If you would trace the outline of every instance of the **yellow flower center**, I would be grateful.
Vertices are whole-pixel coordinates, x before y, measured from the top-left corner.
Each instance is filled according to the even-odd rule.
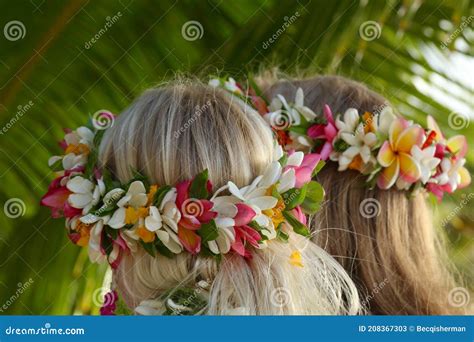
[[[90,150],[88,146],[84,144],[80,143],[76,145],[72,144],[68,145],[65,151],[65,154],[73,153],[77,155],[84,154],[89,154]]]
[[[370,132],[375,132],[374,122],[374,118],[373,114],[369,112],[365,112],[362,117],[364,122],[364,133],[366,134]]]
[[[358,155],[355,156],[352,161],[349,165],[348,168],[354,170],[362,171],[362,168],[363,162],[361,157],[359,153]]]
[[[147,195],[147,202],[146,206],[150,206],[152,203],[155,195],[159,187],[157,186],[159,185],[152,185],[151,184],[149,193]]]
[[[281,223],[285,221],[285,219],[282,214],[285,208],[285,204],[283,200],[279,199],[276,206],[274,208],[270,209],[263,210],[262,212],[271,219],[274,225],[274,227],[278,227]],[[266,194],[268,196],[272,196],[273,186],[272,186],[267,189]]]
[[[155,238],[155,233],[150,231],[143,226],[140,226],[137,230],[137,234],[141,239],[142,241],[146,243],[153,242]]]
[[[77,226],[76,224],[75,230],[79,233],[81,237],[79,239],[76,243],[79,246],[83,247],[87,246],[89,241],[90,235],[91,225],[81,222],[83,221],[78,221]]]
[[[149,208],[145,207],[133,208],[135,207],[129,206],[125,209],[125,224],[135,224],[140,218],[144,218],[148,216],[149,210]]]

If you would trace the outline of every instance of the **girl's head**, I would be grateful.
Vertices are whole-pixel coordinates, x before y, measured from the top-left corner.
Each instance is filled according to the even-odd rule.
[[[259,115],[243,103],[217,89],[192,81],[179,81],[157,88],[148,90],[116,119],[113,126],[106,131],[100,147],[100,163],[110,170],[123,184],[132,177],[132,170],[141,171],[155,184],[171,184],[192,178],[204,169],[208,169],[210,179],[216,188],[231,180],[240,187],[248,184],[266,168],[272,161],[275,144],[269,127]],[[270,242],[267,248],[255,252],[251,261],[233,254],[225,254],[220,262],[213,258],[182,253],[171,258],[160,256],[152,257],[139,248],[124,257],[116,271],[115,278],[121,293],[130,307],[134,308],[144,300],[155,299],[175,288],[182,286],[191,286],[203,280],[210,284],[209,303],[206,312],[210,314],[223,314],[235,312],[254,314],[333,314],[356,313],[358,309],[357,294],[349,279],[341,267],[318,246],[292,233],[288,243]],[[303,267],[292,264],[289,257],[296,250],[301,251]]]
[[[322,210],[318,213],[313,221],[314,240],[338,260],[351,275],[359,288],[369,311],[375,314],[447,314],[456,312],[456,309],[448,305],[448,293],[455,286],[452,277],[445,267],[439,240],[431,222],[431,215],[422,192],[410,198],[406,192],[398,190],[382,190],[377,187],[371,190],[364,184],[367,176],[363,176],[358,172],[350,170],[340,172],[335,164],[329,162],[318,175],[318,179],[326,190],[326,200]],[[356,108],[359,113],[370,112],[379,112],[389,103],[382,96],[370,90],[362,84],[337,76],[324,76],[298,80],[280,81],[265,76],[259,80],[264,87],[266,97],[270,99],[280,94],[289,99],[293,99],[298,88],[302,88],[304,95],[304,104],[318,114],[323,112],[323,108],[327,103],[334,114],[343,113],[349,108]]]

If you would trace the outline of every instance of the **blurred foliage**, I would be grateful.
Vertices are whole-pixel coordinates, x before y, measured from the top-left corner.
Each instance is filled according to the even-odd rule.
[[[338,73],[366,83],[387,97],[406,115],[423,122],[428,113],[436,117],[448,134],[465,134],[473,147],[474,126],[467,123],[464,129],[456,131],[448,126],[448,114],[453,111],[437,94],[461,104],[472,116],[474,83],[471,75],[455,75],[450,68],[459,58],[470,61],[472,73],[473,41],[472,22],[462,32],[456,29],[473,14],[473,1],[463,0],[401,1],[276,1],[218,1],[125,0],[115,1],[37,1],[22,0],[11,2],[2,0],[1,26],[13,20],[21,21],[27,30],[24,38],[12,42],[0,35],[0,125],[6,127],[31,100],[33,105],[0,135],[0,204],[11,198],[19,198],[27,205],[24,216],[14,219],[0,213],[0,304],[7,303],[6,314],[90,314],[99,311],[92,299],[101,285],[105,268],[89,264],[86,251],[69,244],[63,228],[63,222],[50,220],[48,211],[37,204],[53,175],[47,167],[48,157],[59,152],[56,142],[62,138],[62,127],[77,127],[95,111],[105,108],[118,113],[146,88],[173,77],[176,71],[192,74],[227,72],[238,77],[265,66],[277,65],[288,73]],[[459,213],[446,225],[452,246],[452,259],[472,283],[474,219],[472,201],[458,210],[462,194],[473,193],[472,187],[447,198],[436,210],[440,221],[455,210]],[[359,31],[361,24],[371,19],[381,24],[381,36],[371,41],[362,40]],[[203,37],[193,41],[183,39],[182,26],[192,19],[203,26]],[[31,278],[34,283],[16,299],[9,301],[19,287]],[[289,20],[293,21],[272,43],[264,45]],[[469,170],[473,169],[473,148],[467,156]],[[429,91],[422,91],[420,84],[430,85]],[[115,15],[120,18],[104,30]],[[91,44],[91,39],[99,33],[101,38]],[[447,49],[440,44],[452,40]]]

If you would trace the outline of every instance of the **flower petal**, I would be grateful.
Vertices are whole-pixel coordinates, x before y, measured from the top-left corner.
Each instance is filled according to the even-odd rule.
[[[395,147],[396,143],[398,140],[400,134],[404,129],[408,127],[408,123],[405,119],[401,118],[398,118],[394,120],[390,126],[389,133],[389,140],[392,147]]]
[[[69,180],[66,185],[69,190],[75,193],[90,193],[94,189],[94,185],[91,181],[80,176],[76,176]]]
[[[266,187],[275,184],[281,175],[282,168],[279,162],[275,161],[270,164],[266,170],[262,178],[259,183],[259,186]]]
[[[471,182],[471,177],[469,171],[464,167],[460,167],[458,171],[458,173],[460,177],[460,183],[458,184],[458,188],[460,189],[465,187],[469,185]]]
[[[355,132],[354,131],[359,122],[360,118],[357,109],[353,108],[349,108],[344,114],[344,122],[346,126],[346,130],[351,132]]]
[[[111,218],[108,223],[108,226],[112,227],[110,228],[118,229],[123,227],[124,225],[125,227],[125,220],[126,212],[125,208],[118,208],[113,214]]]
[[[381,166],[386,167],[387,167],[392,164],[395,158],[395,154],[393,152],[389,141],[385,141],[381,147],[378,153],[377,160]]]
[[[433,139],[437,142],[444,140],[444,137],[439,127],[434,118],[430,115],[428,115],[427,120],[427,126],[428,128],[436,133],[436,135]]]
[[[201,243],[201,239],[199,235],[194,231],[186,229],[183,227],[179,226],[178,229],[178,236],[180,241],[186,250],[192,254],[196,254],[200,252]]]
[[[238,212],[236,216],[234,217],[235,225],[235,226],[239,226],[248,224],[255,217],[256,213],[251,207],[245,204],[241,203],[237,203],[236,206],[238,208]]]
[[[394,147],[395,151],[409,153],[412,147],[415,145],[421,146],[423,142],[424,138],[424,130],[420,126],[416,125],[407,128],[400,133],[397,140],[395,145],[391,145]]]
[[[289,155],[286,165],[289,166],[300,166],[305,156],[303,152],[299,151],[300,152],[295,152]]]
[[[271,196],[260,196],[262,197],[253,198],[248,200],[247,202],[250,206],[251,205],[257,206],[261,210],[271,209],[271,208],[275,207],[278,201],[275,197]]]
[[[462,135],[456,135],[456,136],[449,138],[446,143],[451,152],[455,154],[457,158],[464,158],[467,152],[468,148],[466,137]]]
[[[420,167],[417,161],[412,157],[408,154],[404,153],[399,153],[400,172],[400,176],[405,182],[409,183],[413,183],[417,181],[421,176],[421,172]]]
[[[393,112],[392,108],[389,106],[384,106],[384,107],[380,113],[379,118],[379,131],[383,134],[388,135],[390,127],[392,123],[396,118],[395,114]]]
[[[399,163],[398,158],[395,158],[393,162],[386,168],[382,171],[377,180],[377,184],[379,188],[384,189],[389,189],[396,181],[399,174]]]

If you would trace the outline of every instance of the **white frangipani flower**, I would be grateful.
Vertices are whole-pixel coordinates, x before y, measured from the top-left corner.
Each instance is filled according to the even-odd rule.
[[[101,197],[105,192],[105,185],[102,178],[98,179],[96,184],[89,180],[80,176],[76,176],[69,179],[66,185],[67,187],[72,193],[68,198],[69,203],[73,208],[83,209],[83,215],[90,211],[90,209],[98,203]]]
[[[184,249],[178,237],[178,223],[181,218],[180,212],[175,203],[176,197],[176,189],[173,188],[166,194],[161,203],[159,208],[152,206],[149,207],[149,216],[146,217],[144,223],[145,228],[150,231],[155,233],[159,240],[171,251],[176,254],[180,253]]]
[[[440,185],[444,185],[449,184],[451,191],[455,191],[461,182],[461,177],[459,171],[464,165],[466,161],[464,158],[459,158],[453,162],[448,158],[443,158],[440,164],[441,169],[441,173],[435,177],[433,177],[434,182]]]
[[[126,207],[130,206],[136,209],[140,208],[145,206],[148,200],[144,184],[140,181],[133,181],[130,185],[128,190],[124,197],[121,198],[117,203],[118,208],[113,214],[108,224],[111,227],[117,229],[121,228],[125,226],[126,212]]]
[[[378,143],[376,134],[370,130],[366,133],[365,124],[361,120],[358,111],[353,108],[349,108],[344,114],[342,121],[339,116],[335,122],[340,131],[339,131],[335,142],[342,139],[349,146],[344,152],[335,152],[331,154],[331,159],[339,162],[339,171],[344,171],[349,167],[356,157],[359,157],[362,162],[361,168],[363,169],[370,165],[374,165],[376,161],[372,151]],[[376,122],[376,119],[372,115],[371,120]],[[374,124],[372,121],[370,125]]]
[[[433,174],[437,165],[441,162],[439,158],[434,157],[436,149],[436,146],[430,146],[426,148],[422,149],[418,146],[414,145],[411,150],[411,155],[413,159],[417,162],[419,166],[421,171],[421,175],[420,179],[423,184],[426,184]]]

